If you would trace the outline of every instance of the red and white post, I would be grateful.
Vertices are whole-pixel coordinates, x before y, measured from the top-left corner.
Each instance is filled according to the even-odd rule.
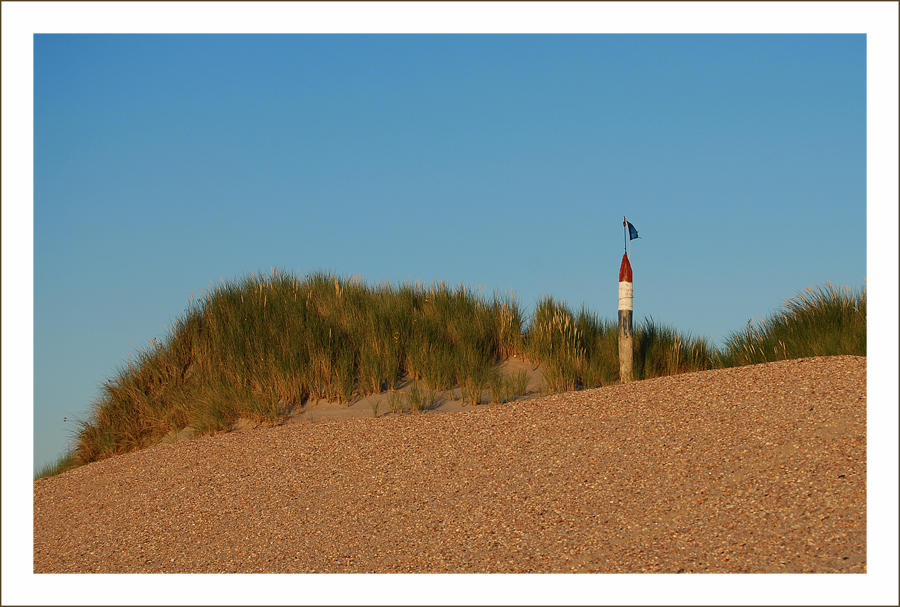
[[[632,381],[633,347],[633,278],[632,269],[626,252],[623,257],[620,269],[619,278],[618,316],[619,340],[620,382],[625,383]]]

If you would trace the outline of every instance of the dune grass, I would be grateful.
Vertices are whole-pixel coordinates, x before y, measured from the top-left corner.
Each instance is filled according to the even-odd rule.
[[[769,317],[756,324],[750,321],[745,329],[731,334],[726,340],[725,349],[721,356],[721,365],[727,367],[770,362],[805,357],[843,355],[866,356],[867,299],[865,288],[855,292],[847,286],[837,287],[829,282],[823,287],[817,286],[806,289],[785,302],[782,308]]]
[[[582,307],[576,316],[566,304],[557,302],[548,296],[539,300],[532,322],[525,336],[525,351],[530,358],[545,365],[544,373],[549,392],[557,392],[597,387],[616,383],[619,377],[618,330],[617,321],[604,320]],[[634,332],[633,379],[638,380],[681,373],[711,369],[718,366],[717,352],[708,340],[681,335],[672,328],[656,324],[651,318],[635,325]]]
[[[436,391],[483,382],[489,367],[518,350],[522,331],[519,303],[510,296],[485,300],[463,286],[410,284],[367,286],[359,279],[316,273],[302,279],[274,269],[269,275],[251,275],[240,281],[222,282],[192,301],[164,343],[154,341],[112,379],[103,384],[100,397],[92,406],[91,421],[81,424],[76,449],[81,463],[144,447],[189,424],[201,434],[226,429],[236,418],[247,417],[262,423],[275,423],[287,408],[310,400],[325,399],[350,404],[355,398],[394,389],[405,374],[426,384],[429,391],[414,395],[411,404],[416,411],[428,409]]]
[[[545,382],[542,394],[618,384],[618,327],[583,307],[577,313],[549,296],[542,297],[527,321],[514,295],[484,297],[462,285],[452,288],[443,283],[366,286],[358,277],[342,278],[322,272],[299,277],[274,269],[270,273],[217,284],[192,301],[162,343],[154,340],[104,384],[87,421],[80,422],[73,451],[65,457],[65,465],[79,465],[155,444],[171,433],[191,425],[200,434],[224,430],[241,416],[262,423],[277,424],[290,407],[321,399],[351,404],[356,398],[388,392],[391,413],[428,411],[442,395],[459,388],[465,405],[506,402],[524,394],[529,374],[501,379],[495,367],[505,359],[517,355],[543,367]],[[633,376],[636,380],[714,368],[808,356],[865,353],[865,294],[829,286],[805,291],[787,303],[786,308],[756,328],[733,334],[721,353],[705,339],[683,335],[650,319],[635,323]],[[397,387],[402,378],[417,380],[409,392],[400,394]]]
[[[78,467],[80,463],[74,451],[68,451],[63,454],[55,461],[40,468],[35,471],[33,480],[58,475]]]

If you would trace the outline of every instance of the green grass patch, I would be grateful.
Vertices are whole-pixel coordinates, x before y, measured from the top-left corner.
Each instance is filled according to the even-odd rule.
[[[726,340],[725,349],[721,356],[721,365],[728,367],[808,357],[844,355],[866,356],[867,297],[865,288],[855,291],[846,286],[837,287],[829,282],[823,287],[816,286],[804,290],[785,302],[780,309],[769,317],[755,324],[751,320],[743,330],[731,334]]]
[[[60,456],[55,462],[48,464],[37,470],[34,474],[34,480],[58,475],[78,467],[80,464],[74,452],[70,451]]]

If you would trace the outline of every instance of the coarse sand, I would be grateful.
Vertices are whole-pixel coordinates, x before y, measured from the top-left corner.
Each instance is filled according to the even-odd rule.
[[[866,357],[842,356],[804,359],[679,375],[442,413],[440,409],[418,414],[336,417],[300,414],[284,425],[181,440],[101,461],[34,482],[34,572],[326,573],[391,572],[547,573],[866,572]]]

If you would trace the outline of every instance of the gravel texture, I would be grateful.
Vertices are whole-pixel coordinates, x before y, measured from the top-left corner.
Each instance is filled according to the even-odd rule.
[[[674,376],[450,413],[307,421],[166,444],[92,464],[34,483],[34,572],[270,572],[555,572],[866,572],[866,358],[842,356],[804,359]]]

